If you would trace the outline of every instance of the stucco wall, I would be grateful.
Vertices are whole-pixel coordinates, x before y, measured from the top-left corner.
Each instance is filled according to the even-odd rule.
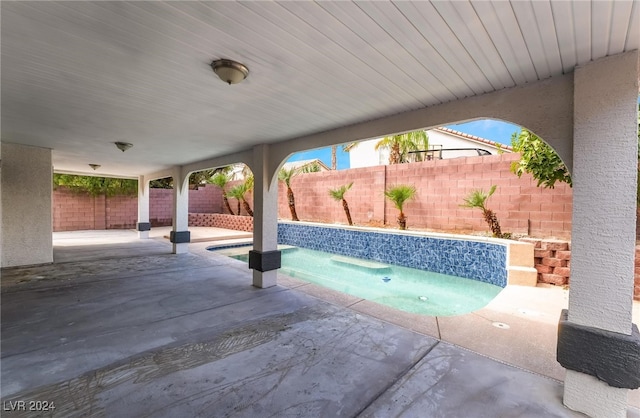
[[[2,267],[48,263],[53,262],[52,231],[52,167],[51,150],[42,148],[2,143],[2,169],[1,173],[2,193],[1,197],[2,213],[2,224],[1,235],[2,253],[1,257]]]

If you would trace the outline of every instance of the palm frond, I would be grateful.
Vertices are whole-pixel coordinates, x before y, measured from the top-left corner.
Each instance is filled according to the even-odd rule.
[[[229,175],[223,172],[219,171],[211,177],[208,181],[210,183],[215,185],[220,188],[224,190],[224,189],[226,185],[229,181]]]
[[[346,185],[342,185],[341,187],[334,189],[329,189],[329,195],[334,199],[338,201],[344,199],[344,196],[347,191],[352,187],[353,183],[352,181],[350,184]]]
[[[394,205],[398,210],[403,211],[403,207],[405,202],[411,199],[415,196],[416,192],[415,186],[411,185],[395,185],[386,190],[384,193],[387,198],[392,201]]]
[[[228,195],[229,196],[236,199],[241,200],[243,199],[246,192],[246,186],[243,184],[238,184],[230,189],[227,193]]]
[[[291,179],[296,176],[299,172],[296,168],[287,169],[283,168],[282,167],[278,173],[278,180],[284,182],[289,188],[291,180]]]
[[[479,208],[483,210],[486,210],[485,204],[489,197],[496,191],[497,185],[493,185],[488,192],[483,191],[485,190],[479,189],[473,190],[467,197],[463,199],[465,203],[461,206],[471,208]]]

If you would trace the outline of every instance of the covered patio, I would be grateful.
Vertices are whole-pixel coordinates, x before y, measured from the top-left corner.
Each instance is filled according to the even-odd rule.
[[[551,289],[530,305],[543,317],[519,318],[510,311],[521,288],[514,286],[505,290],[512,294],[468,318],[430,318],[402,312],[282,276],[279,284],[263,291],[249,285],[251,274],[244,263],[206,251],[206,243],[191,244],[189,253],[178,256],[169,254],[170,243],[163,238],[139,240],[133,231],[79,231],[54,234],[54,265],[5,269],[2,281],[2,399],[8,416],[33,416],[33,411],[6,410],[21,400],[46,400],[56,407],[51,416],[383,416],[499,416],[506,411],[512,416],[582,417],[563,407],[561,400],[563,370],[553,359],[553,328],[540,301],[554,299],[553,304],[567,303],[562,289]],[[508,322],[513,328],[508,332],[494,327],[495,333],[476,322],[483,317]],[[532,351],[522,333],[536,339],[536,349],[548,352],[526,359],[521,355]],[[485,344],[493,339],[492,352],[477,355],[483,348],[472,344]],[[627,416],[640,417],[640,410],[632,408]],[[640,398],[630,400],[640,406]]]
[[[148,393],[138,399],[129,385],[165,374],[153,365],[175,357],[174,335],[184,328],[195,332],[184,337],[217,341],[225,376],[243,381],[246,370],[228,361],[245,355],[243,363],[279,382],[294,357],[289,353],[310,350],[300,372],[306,379],[318,364],[333,385],[368,400],[344,415],[368,414],[368,407],[384,410],[385,389],[397,387],[407,405],[434,402],[434,415],[445,415],[454,395],[472,379],[456,380],[453,388],[426,397],[430,373],[402,373],[447,346],[394,327],[393,338],[383,338],[385,323],[328,305],[278,285],[277,214],[277,173],[280,166],[294,152],[484,118],[508,121],[527,128],[553,146],[571,173],[573,185],[571,288],[567,312],[558,318],[558,358],[566,371],[561,402],[569,408],[594,417],[625,417],[629,408],[629,390],[640,387],[640,335],[633,321],[633,300],[637,177],[640,4],[632,1],[376,2],[22,2],[0,3],[2,15],[1,261],[3,280],[19,269],[42,269],[61,275],[74,263],[57,263],[52,238],[52,172],[133,178],[138,180],[138,238],[149,240],[149,181],[173,177],[173,222],[170,247],[147,243],[130,243],[146,254],[129,266],[136,280],[123,280],[119,273],[132,260],[125,247],[111,248],[113,256],[97,267],[89,251],[77,267],[88,272],[86,286],[47,286],[45,280],[18,284],[37,288],[2,294],[2,327],[2,396],[26,396],[36,383],[41,391],[82,377],[81,384],[132,397],[150,416],[157,393],[180,397],[187,392],[206,403],[213,387],[222,390],[211,368],[180,370],[202,388],[150,384]],[[223,264],[197,269],[187,262],[198,258],[188,226],[188,178],[192,172],[240,162],[247,164],[255,175],[253,248],[250,274]],[[314,411],[343,411],[327,387],[300,386],[295,406],[278,404],[262,385],[245,392],[230,384],[233,408],[265,415],[308,406]],[[354,330],[354,351],[318,358],[313,353],[326,345],[333,328],[345,338]],[[133,325],[111,349],[110,330],[124,319]],[[19,362],[50,367],[49,372],[18,376]],[[118,361],[141,360],[141,375],[120,371]],[[38,357],[30,347],[58,347],[55,357]],[[16,359],[15,384],[4,384],[10,358]],[[218,321],[248,310],[244,325]],[[388,369],[382,357],[396,353],[404,359]],[[95,398],[63,407],[85,412]],[[236,69],[237,80],[221,77],[220,66]],[[351,361],[361,365],[353,378],[343,374]],[[306,328],[295,307],[310,309],[304,316],[315,325]],[[420,376],[416,392],[400,376]],[[166,329],[157,328],[165,318],[184,318]],[[133,302],[126,296],[134,290],[119,285],[142,288]],[[465,400],[472,403],[479,392],[471,388]],[[289,319],[259,322],[272,315]],[[77,335],[72,348],[65,333]],[[109,376],[93,387],[97,376]],[[317,329],[329,333],[315,339]],[[153,280],[160,280],[154,297]],[[210,414],[197,408],[191,414]]]

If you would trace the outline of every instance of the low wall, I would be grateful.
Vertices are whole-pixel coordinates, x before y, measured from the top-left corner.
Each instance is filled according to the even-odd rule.
[[[551,240],[545,240],[529,238],[523,238],[520,240],[534,245],[534,267],[538,273],[538,283],[544,283],[556,285],[569,285],[570,280],[571,254],[571,244],[569,241]],[[640,245],[637,245],[635,251],[634,293],[634,299],[640,300]]]
[[[278,223],[278,243],[370,260],[472,279],[504,287],[507,283],[507,245],[485,239],[481,241],[430,236],[403,231],[372,230],[363,228],[312,224],[301,222],[282,222]]]
[[[251,232],[253,232],[253,217],[247,216],[240,216],[215,213],[189,213],[189,226],[214,227]]]

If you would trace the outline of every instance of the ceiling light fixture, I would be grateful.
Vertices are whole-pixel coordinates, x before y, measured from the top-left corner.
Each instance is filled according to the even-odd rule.
[[[123,152],[124,152],[133,146],[131,143],[121,142],[115,142],[116,147],[122,151]]]
[[[97,164],[88,164],[94,171],[101,167],[101,165]]]
[[[219,60],[214,60],[211,64],[212,69],[218,76],[222,80],[230,85],[232,84],[236,84],[242,81],[248,76],[249,72],[248,68],[243,64],[227,59],[221,59]]]

